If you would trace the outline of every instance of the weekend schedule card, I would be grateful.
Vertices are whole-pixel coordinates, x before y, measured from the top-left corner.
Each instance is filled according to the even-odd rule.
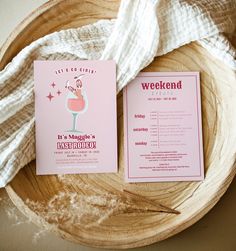
[[[116,66],[114,61],[96,61],[85,60],[81,61],[34,61],[35,91],[35,106],[36,128],[36,166],[37,174],[55,174],[78,173],[104,173],[117,171],[117,150],[116,83]]]
[[[125,161],[125,177],[127,182],[183,181],[195,181],[204,179],[203,147],[202,142],[201,100],[200,91],[199,72],[150,72],[148,73],[140,73],[124,90],[123,95],[124,107]]]

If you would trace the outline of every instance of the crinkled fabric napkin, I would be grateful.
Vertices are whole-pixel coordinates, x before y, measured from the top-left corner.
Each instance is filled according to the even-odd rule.
[[[236,0],[174,0],[170,1],[160,0],[122,0],[117,20],[101,20],[96,23],[76,29],[64,30],[50,34],[35,41],[21,51],[0,73],[0,188],[10,182],[20,169],[35,158],[34,115],[33,70],[33,60],[40,60],[114,59],[117,64],[117,88],[118,92],[146,66],[151,63],[155,56],[159,56],[192,41],[197,41],[215,56],[220,59],[230,67],[236,70],[236,52],[229,42],[226,37],[231,37],[235,29],[236,19]]]

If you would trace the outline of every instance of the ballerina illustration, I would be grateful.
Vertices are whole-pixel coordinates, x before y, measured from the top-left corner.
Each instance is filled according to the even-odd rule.
[[[73,118],[72,129],[68,130],[70,132],[78,133],[82,133],[82,132],[77,130],[77,126],[78,114],[82,114],[86,112],[88,107],[88,101],[87,96],[84,90],[83,91],[83,86],[82,77],[85,75],[83,74],[74,77],[74,81],[73,85],[76,87],[71,86],[69,80],[67,80],[65,88],[69,91],[66,100],[66,109],[71,113]]]

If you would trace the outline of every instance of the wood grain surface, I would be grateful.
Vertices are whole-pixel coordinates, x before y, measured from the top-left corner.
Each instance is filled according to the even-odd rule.
[[[124,168],[122,93],[117,97],[118,105],[118,112],[119,174],[91,174],[59,176],[54,175],[46,176],[37,176],[35,172],[35,161],[23,168],[6,189],[14,204],[37,224],[50,229],[66,239],[95,247],[108,248],[129,248],[147,245],[162,240],[179,232],[196,222],[214,206],[229,186],[236,172],[235,159],[236,125],[235,109],[236,105],[236,80],[235,73],[209,54],[206,50],[196,43],[191,43],[171,52],[164,56],[156,58],[144,71],[200,71],[201,81],[201,90],[203,121],[205,172],[205,180],[201,182],[136,183],[132,184],[124,183],[123,173]],[[103,18],[115,18],[120,2],[115,0],[82,1],[75,0],[63,1],[56,1],[49,2],[35,11],[18,26],[5,43],[0,52],[0,68],[4,67],[21,49],[36,39],[54,31],[74,27],[79,27]],[[140,195],[157,204],[161,203],[168,207],[178,210],[180,214],[143,211],[120,212],[116,214],[112,214],[99,224],[89,227],[77,222],[65,225],[65,219],[61,218],[56,223],[47,215],[48,211],[35,206],[34,202],[43,205],[48,205],[56,195],[63,193],[68,194],[75,194],[79,196],[90,196],[108,194],[117,194],[122,198],[128,197],[122,190],[126,190]]]

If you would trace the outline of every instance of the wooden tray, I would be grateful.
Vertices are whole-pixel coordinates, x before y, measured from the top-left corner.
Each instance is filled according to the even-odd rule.
[[[13,202],[22,212],[33,220],[36,224],[49,227],[52,223],[45,213],[35,208],[28,200],[46,204],[56,194],[63,192],[75,192],[78,196],[87,194],[103,192],[123,194],[123,189],[135,192],[155,202],[159,202],[182,212],[178,215],[163,213],[152,213],[148,212],[136,213],[124,213],[112,215],[98,225],[93,227],[73,224],[64,224],[65,220],[61,219],[58,224],[50,229],[66,239],[90,246],[106,248],[130,248],[147,245],[167,238],[183,230],[197,221],[212,208],[224,193],[231,182],[236,172],[236,168],[234,164],[235,152],[236,121],[234,111],[236,104],[236,80],[234,72],[229,69],[213,57],[204,49],[196,43],[191,43],[155,60],[145,71],[201,71],[201,77],[205,167],[206,179],[202,182],[180,182],[133,184],[125,184],[123,180],[123,125],[121,96],[118,97],[119,155],[119,174],[79,175],[70,175],[70,182],[63,182],[58,176],[35,176],[35,162],[31,163],[19,172],[15,179],[5,188]],[[45,4],[34,12],[21,23],[10,36],[0,51],[0,70],[4,67],[20,50],[34,40],[54,31],[74,27],[79,27],[103,18],[115,18],[119,5],[119,0],[82,1],[77,0],[63,1],[55,0]]]

